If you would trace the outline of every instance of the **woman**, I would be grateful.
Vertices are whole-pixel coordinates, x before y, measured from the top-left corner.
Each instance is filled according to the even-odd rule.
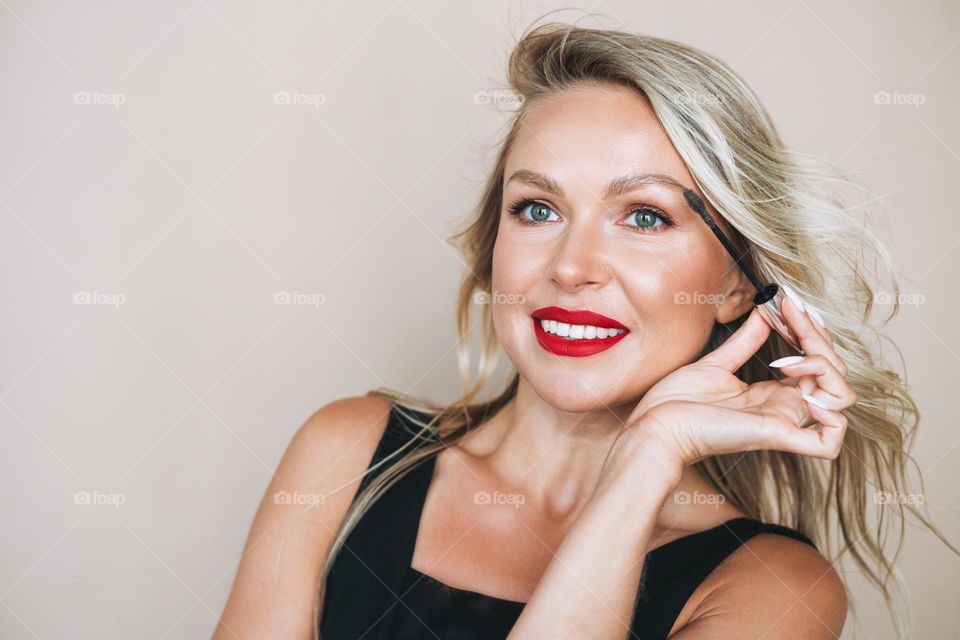
[[[905,437],[917,408],[896,373],[883,368],[864,341],[872,292],[862,272],[869,251],[890,265],[884,250],[837,199],[844,180],[829,167],[786,150],[756,96],[727,66],[701,51],[659,38],[551,23],[531,29],[518,43],[508,63],[510,86],[522,99],[474,216],[457,237],[469,265],[458,306],[465,393],[448,407],[418,402],[386,390],[336,401],[318,410],[294,436],[257,515],[216,637],[367,638],[838,638],[847,614],[846,590],[832,563],[847,551],[891,602],[888,561],[866,519],[867,482],[881,491],[904,491]],[[708,227],[664,179],[694,190],[756,271],[788,290],[783,312],[805,355],[799,358],[752,307],[753,289]],[[485,336],[479,378],[469,390],[466,347],[472,303],[479,304]],[[517,373],[492,401],[477,400],[492,372],[500,345]],[[903,522],[905,504],[880,504]],[[829,535],[840,536],[840,552],[828,554]]]

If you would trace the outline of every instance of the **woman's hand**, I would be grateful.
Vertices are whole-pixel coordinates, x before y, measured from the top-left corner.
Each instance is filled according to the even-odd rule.
[[[781,367],[789,378],[747,385],[733,374],[757,351],[770,335],[770,328],[755,309],[740,328],[718,348],[697,361],[668,374],[645,394],[610,448],[594,492],[562,542],[511,633],[509,638],[551,638],[570,633],[595,637],[624,637],[624,628],[631,619],[643,563],[636,560],[646,552],[660,513],[681,480],[683,467],[711,455],[757,449],[783,450],[822,458],[834,458],[839,454],[847,421],[840,411],[856,402],[856,395],[844,379],[848,369],[833,351],[831,335],[789,302],[784,301],[783,314],[807,354],[802,361]],[[583,595],[595,592],[605,595],[601,607]],[[822,439],[817,430],[800,428],[818,421],[825,425]],[[829,406],[827,410],[809,404],[804,393]],[[643,482],[637,482],[637,469],[643,472]]]
[[[847,367],[833,349],[833,341],[828,331],[795,306],[792,300],[785,297],[782,311],[805,353],[799,362],[783,365],[784,379],[746,384],[733,374],[766,342],[771,330],[755,308],[746,322],[716,350],[666,376],[647,392],[627,421],[627,426],[613,447],[620,446],[624,434],[631,435],[626,441],[654,439],[659,448],[670,453],[682,467],[712,455],[759,449],[786,451],[819,458],[834,459],[839,455],[848,420],[841,411],[855,404],[857,395],[846,381]],[[823,429],[804,428],[817,423],[823,424]]]

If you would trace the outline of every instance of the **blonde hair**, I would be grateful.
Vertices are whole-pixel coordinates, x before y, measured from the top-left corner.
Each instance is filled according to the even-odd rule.
[[[900,637],[906,637],[910,626],[906,588],[894,566],[901,550],[907,510],[960,555],[923,513],[909,502],[871,499],[869,486],[879,495],[908,495],[907,467],[916,464],[908,452],[919,421],[919,410],[900,375],[881,364],[880,344],[886,337],[869,322],[875,293],[866,275],[875,272],[894,305],[887,322],[899,311],[899,288],[890,256],[858,211],[871,203],[869,196],[855,207],[845,198],[867,192],[838,167],[820,159],[786,149],[762,104],[740,77],[717,58],[684,44],[652,36],[552,22],[535,24],[521,36],[509,58],[508,87],[522,100],[500,144],[495,164],[485,183],[480,200],[464,226],[452,237],[469,267],[461,282],[457,307],[461,398],[443,406],[380,388],[367,393],[388,398],[402,413],[405,407],[434,414],[426,424],[410,414],[409,419],[422,427],[420,436],[443,427],[442,437],[415,448],[412,443],[382,464],[385,468],[356,498],[341,526],[319,580],[315,611],[319,611],[328,574],[347,537],[372,503],[409,471],[482,424],[515,397],[520,375],[515,372],[504,390],[490,401],[479,401],[480,392],[491,381],[500,351],[488,304],[480,304],[481,345],[476,379],[471,386],[469,342],[471,311],[476,294],[491,294],[492,255],[499,222],[506,159],[531,104],[585,83],[631,87],[645,96],[703,194],[735,231],[753,268],[764,281],[788,285],[820,311],[835,339],[835,350],[849,368],[847,379],[860,400],[844,412],[849,422],[843,450],[835,460],[827,461],[779,451],[754,451],[716,456],[697,463],[698,469],[738,508],[752,518],[790,526],[813,538],[831,561],[849,553],[866,576],[882,593]],[[763,363],[792,353],[776,334],[738,374],[747,383],[777,378]],[[731,323],[715,326],[704,353],[715,348],[746,319],[746,315]],[[886,551],[889,530],[896,524],[897,547],[889,558]],[[870,502],[878,506],[875,529],[867,522]]]

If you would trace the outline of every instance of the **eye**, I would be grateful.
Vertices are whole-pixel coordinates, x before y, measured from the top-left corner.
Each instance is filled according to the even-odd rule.
[[[524,224],[534,225],[552,221],[548,218],[551,214],[556,215],[550,207],[544,203],[534,200],[524,199],[510,206],[509,210],[511,214],[519,216],[520,222]]]
[[[645,206],[633,210],[627,217],[627,220],[635,223],[635,225],[629,223],[627,226],[643,230],[661,230],[666,227],[674,226],[672,219],[665,213],[653,207]],[[657,224],[658,219],[662,224]]]
[[[628,223],[626,226],[638,232],[658,232],[675,225],[671,217],[655,207],[645,205],[632,209],[625,218],[635,224]],[[558,217],[551,219],[551,215],[557,215],[549,205],[540,201],[528,199],[522,199],[507,208],[510,213],[518,217],[521,224],[533,226],[555,221]],[[660,224],[656,224],[659,219]]]

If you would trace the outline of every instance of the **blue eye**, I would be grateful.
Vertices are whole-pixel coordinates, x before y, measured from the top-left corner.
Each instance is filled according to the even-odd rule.
[[[661,226],[672,226],[672,221],[664,214],[658,210],[647,207],[633,210],[627,219],[635,222],[637,228],[648,229],[658,228]],[[657,218],[664,224],[656,225]]]
[[[522,222],[526,224],[537,224],[550,221],[548,219],[551,213],[555,214],[549,206],[541,202],[530,200],[522,200],[508,208],[513,215],[518,215],[522,218]],[[524,215],[529,211],[530,217]]]
[[[627,220],[631,220],[636,224],[625,225],[636,232],[658,232],[675,225],[670,216],[658,209],[647,205],[631,209],[626,216]],[[533,226],[555,221],[557,215],[550,206],[540,201],[528,199],[522,199],[508,207],[508,211],[519,218],[519,222],[524,225]],[[655,224],[658,218],[662,224]]]

